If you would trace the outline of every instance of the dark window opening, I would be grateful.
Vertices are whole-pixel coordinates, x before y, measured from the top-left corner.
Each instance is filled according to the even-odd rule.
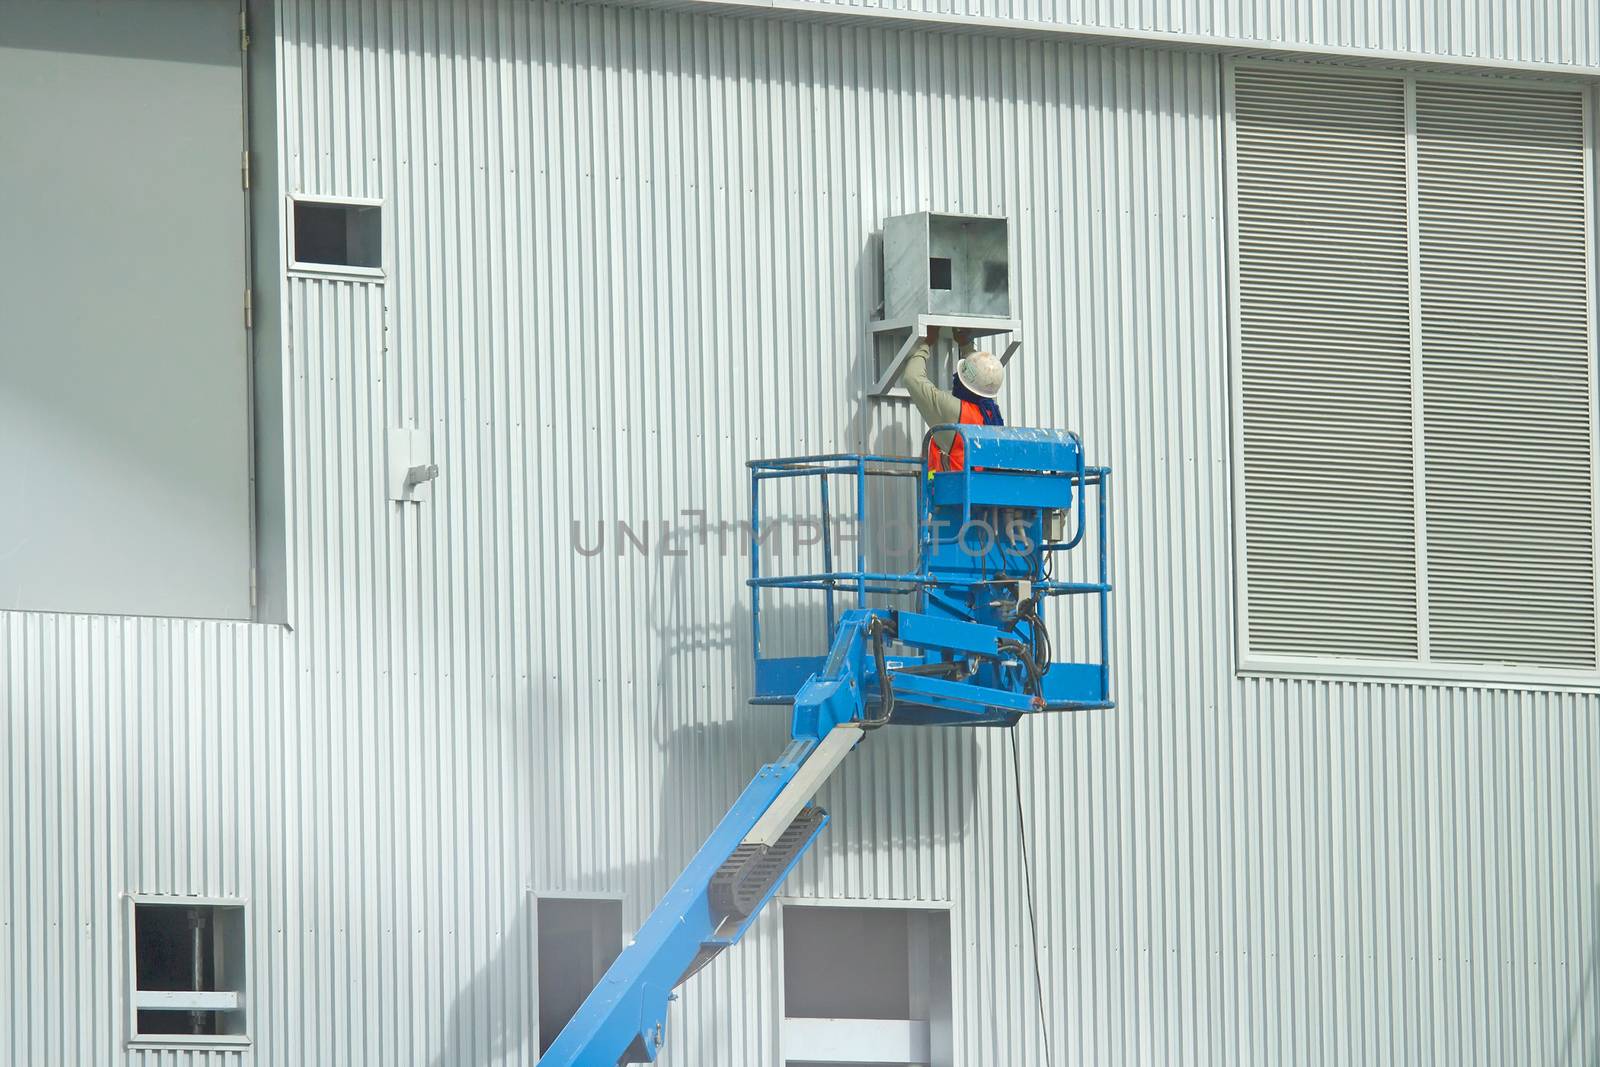
[[[150,1000],[141,994],[238,992],[243,989],[243,910],[238,906],[137,903],[134,912],[135,992],[136,1003]],[[193,1007],[141,1007],[136,1010],[136,1031],[139,1036],[242,1034],[242,1012],[239,1008]]]
[[[381,214],[379,206],[298,200],[294,202],[294,236],[293,259],[296,266],[373,269],[381,269]]]
[[[836,1051],[863,1039],[884,1041],[879,1063],[903,1063],[891,1049],[903,1047],[911,1062],[930,1067],[953,1067],[950,914],[941,910],[787,904],[782,909],[784,1047],[787,1067],[836,1062]]]
[[[539,1036],[541,1056],[548,1049],[621,950],[621,901],[544,898],[537,901]]]
[[[952,259],[944,257],[931,257],[929,263],[929,288],[936,290],[950,290],[953,286],[953,278]]]
[[[137,921],[136,945],[137,949],[136,971],[139,990],[154,991],[215,990],[215,928],[212,909],[174,905],[140,904],[136,907]]]
[[[142,1035],[214,1035],[218,1033],[218,1012],[193,1010],[139,1010],[138,1015],[138,1029]]]
[[[910,930],[906,912],[892,909],[790,906],[783,909],[785,1015],[790,1018],[907,1019],[912,1017],[908,966]]]

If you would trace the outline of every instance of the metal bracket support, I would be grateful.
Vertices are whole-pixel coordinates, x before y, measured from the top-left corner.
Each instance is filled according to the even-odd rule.
[[[908,399],[908,394],[897,383],[904,366],[916,344],[931,328],[942,327],[964,330],[975,337],[1007,334],[1012,338],[998,357],[1003,365],[1007,365],[1021,346],[1021,323],[1015,319],[967,315],[921,314],[910,320],[882,320],[871,323],[870,329],[873,361],[877,359],[878,338],[882,335],[905,331],[905,338],[889,364],[878,373],[867,393],[875,400]]]

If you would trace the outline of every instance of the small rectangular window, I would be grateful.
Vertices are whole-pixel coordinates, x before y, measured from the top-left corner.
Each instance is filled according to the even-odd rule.
[[[148,1044],[236,1044],[246,1040],[244,908],[239,904],[189,901],[181,897],[163,901],[139,900],[132,905],[132,1040]]]
[[[292,220],[291,269],[315,272],[373,277],[382,275],[382,228],[381,203],[369,200],[297,198],[293,200]]]
[[[536,900],[539,1022],[539,1047],[541,1055],[547,1050],[618,955],[622,944],[621,901],[613,899],[570,899],[547,897]]]
[[[945,1067],[952,1062],[950,919],[948,911],[894,907],[838,907],[789,904],[783,908],[783,1058],[787,1067],[839,1062],[840,1051],[848,1049],[851,1063]]]
[[[952,259],[944,257],[932,257],[929,261],[929,289],[950,291],[953,286],[953,274]]]

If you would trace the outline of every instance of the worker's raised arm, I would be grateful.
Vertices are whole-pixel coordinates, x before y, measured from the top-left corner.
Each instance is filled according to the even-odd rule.
[[[921,339],[906,361],[900,380],[929,426],[955,423],[959,421],[961,411],[960,402],[951,392],[936,385],[929,377],[928,366],[930,347],[927,339]]]

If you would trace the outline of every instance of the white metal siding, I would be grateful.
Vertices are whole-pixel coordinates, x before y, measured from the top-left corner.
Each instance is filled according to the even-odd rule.
[[[1600,948],[1600,855],[1592,809],[1600,784],[1600,708],[1592,695],[1234,678],[1219,77],[1216,60],[1190,55],[528,3],[284,0],[284,171],[294,187],[385,198],[395,240],[388,285],[291,281],[285,369],[292,628],[0,613],[0,796],[0,1061],[104,1062],[119,1018],[115,894],[127,890],[244,895],[251,903],[254,1063],[469,1064],[524,1062],[532,1025],[530,888],[624,892],[634,922],[747,775],[785,736],[781,716],[740,704],[750,682],[740,561],[714,555],[584,560],[570,548],[572,518],[662,519],[701,503],[719,521],[744,517],[744,459],[759,454],[910,445],[914,423],[856,407],[873,284],[862,255],[881,216],[928,205],[1011,214],[1021,236],[1015,279],[1030,342],[1017,359],[1008,417],[1076,426],[1118,473],[1117,712],[1031,723],[1021,737],[1057,1063],[1580,1062],[1600,1041],[1593,977]],[[792,888],[805,895],[950,899],[956,943],[958,1055],[963,1066],[1040,1064],[1004,734],[908,731],[879,736],[826,795],[837,821]],[[664,1063],[769,1067],[778,1052],[778,953],[771,921],[683,991]],[[442,473],[432,504],[402,508],[383,499],[383,429],[413,419],[432,430]],[[130,1061],[222,1067],[225,1058],[181,1054]]]
[[[1418,226],[1430,649],[1437,659],[1593,668],[1596,662],[1592,381],[1595,373],[1590,316],[1590,256],[1585,97],[1583,91],[1422,82],[1416,88]]]
[[[795,9],[937,19],[950,22],[1124,36],[1158,41],[1354,55],[1383,55],[1401,58],[1600,72],[1600,9],[1587,0],[1294,0],[1067,0],[703,0],[757,8]]]

